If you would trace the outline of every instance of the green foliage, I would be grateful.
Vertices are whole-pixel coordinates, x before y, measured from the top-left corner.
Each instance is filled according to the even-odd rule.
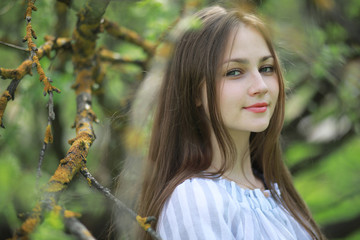
[[[297,177],[295,182],[297,188],[302,194],[305,200],[309,205],[312,210],[317,221],[321,224],[333,222],[339,219],[344,219],[355,216],[360,213],[359,208],[353,208],[356,206],[360,206],[360,192],[358,186],[359,177],[358,173],[358,169],[360,169],[360,162],[357,156],[360,156],[360,138],[355,138],[335,153],[327,158],[325,162],[317,166]]]
[[[315,145],[310,143],[298,142],[299,143],[294,143],[289,147],[286,149],[285,156],[287,165],[290,167],[297,163],[301,162],[302,160],[316,155],[319,153],[319,149]]]
[[[345,4],[345,14],[352,20],[354,20],[359,17],[360,13],[360,1],[356,0],[349,0],[349,2],[346,6]]]
[[[20,171],[20,167],[17,163],[17,159],[9,155],[1,160],[0,165],[0,192],[6,194],[0,194],[0,203],[7,203],[5,204],[0,204],[0,215],[2,215],[1,219],[6,220],[10,226],[14,227],[18,225],[18,220],[17,220],[15,207],[13,202],[14,196],[17,193],[13,191],[17,188],[17,183],[12,179],[18,179],[21,173]]]
[[[54,211],[47,213],[46,215],[43,222],[42,223],[30,237],[31,240],[75,240],[76,238],[65,233],[64,232],[64,225],[63,220],[59,213],[55,213]]]

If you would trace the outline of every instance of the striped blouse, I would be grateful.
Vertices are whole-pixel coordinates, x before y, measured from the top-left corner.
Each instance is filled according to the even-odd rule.
[[[289,240],[295,239],[304,240],[311,239],[309,235],[303,228],[281,205],[277,204],[271,196],[266,198],[260,189],[250,190],[241,188],[236,183],[223,178],[211,179],[197,178],[193,178],[185,181],[176,187],[174,191],[165,204],[160,214],[157,230],[161,237],[165,240],[198,240],[202,239],[211,240],[238,240],[242,239],[251,240],[261,240],[259,239],[274,240],[280,239]],[[275,187],[279,193],[277,185]]]

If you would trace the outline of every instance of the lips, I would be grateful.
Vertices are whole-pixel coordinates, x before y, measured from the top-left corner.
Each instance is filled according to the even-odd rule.
[[[261,103],[257,103],[250,106],[244,107],[244,109],[255,113],[261,113],[266,112],[268,106],[269,105],[265,102]]]

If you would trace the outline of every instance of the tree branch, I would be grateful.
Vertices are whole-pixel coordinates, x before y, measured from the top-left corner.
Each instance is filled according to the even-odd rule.
[[[28,59],[21,63],[19,67],[15,69],[8,69],[0,68],[0,75],[2,79],[9,79],[20,80],[27,74],[32,75],[32,71],[31,70],[33,61],[32,63],[32,61]]]
[[[86,157],[92,144],[95,139],[95,135],[93,130],[92,123],[98,120],[91,108],[91,86],[93,82],[92,77],[92,60],[95,55],[95,47],[96,37],[100,24],[100,20],[110,0],[88,0],[83,8],[79,11],[77,25],[74,34],[75,42],[73,48],[74,52],[73,56],[76,76],[76,83],[74,87],[77,97],[77,113],[75,121],[76,133],[76,137],[68,142],[72,144],[64,159],[61,160],[59,165],[44,190],[41,202],[56,202],[62,193],[67,187],[78,172],[82,164],[86,162]],[[21,236],[26,236],[33,231],[36,226],[40,221],[40,216],[34,221],[26,220],[14,237]],[[31,0],[28,5],[31,6]],[[28,10],[26,18],[28,19]],[[43,208],[39,205],[40,210]]]
[[[53,108],[54,108],[53,99],[53,92],[50,92],[49,95],[49,100],[47,105],[48,109],[48,122],[45,133],[43,144],[43,146],[41,150],[38,165],[37,174],[37,178],[39,179],[41,175],[41,168],[45,153],[46,149],[48,144],[53,142],[53,135],[51,129],[51,124],[52,122],[55,118],[55,114]]]
[[[24,48],[20,46],[15,45],[10,43],[5,43],[7,42],[0,41],[0,44],[13,48],[19,50],[27,52],[30,51],[26,48]]]
[[[122,202],[113,195],[111,193],[109,189],[101,185],[91,174],[88,170],[85,165],[80,169],[81,174],[86,178],[90,186],[93,186],[106,196],[108,198],[115,203],[116,207],[117,207],[121,210],[125,210],[133,219],[133,220],[137,221],[142,228],[151,235],[152,238],[156,240],[161,240],[161,238],[151,226],[151,222],[157,220],[153,217],[144,217],[144,218],[138,215],[132,210],[129,208]]]
[[[15,92],[19,83],[24,77],[24,76],[28,74],[32,77],[32,68],[34,63],[31,59],[27,59],[21,63],[19,67],[15,69],[8,69],[0,68],[0,75],[2,79],[12,79],[12,81],[7,88],[7,90],[3,92],[2,97],[0,103],[0,126],[4,127],[2,118],[6,108],[8,100],[14,100],[15,96]],[[61,49],[67,49],[71,48],[71,39],[65,38],[55,38],[51,36],[46,36],[45,38],[46,42],[41,46],[37,49],[36,54],[38,61],[44,56],[50,57],[50,52],[55,49],[56,50]],[[54,91],[59,91],[56,87]],[[40,65],[41,70],[43,71]],[[31,53],[34,54],[34,52]],[[10,97],[7,96],[10,95]]]
[[[155,45],[149,41],[144,39],[137,33],[136,32],[121,26],[114,22],[112,22],[106,19],[104,19],[103,24],[104,29],[111,35],[119,39],[127,41],[136,45],[140,47],[147,53],[152,56],[154,55],[155,47]]]
[[[49,54],[52,48],[53,44],[49,42],[47,42],[38,50],[32,38],[37,38],[35,32],[32,28],[31,23],[32,16],[32,11],[36,11],[36,7],[34,5],[35,1],[29,0],[28,1],[25,18],[27,22],[26,33],[24,40],[28,42],[28,51],[30,51],[30,59],[26,60],[16,69],[8,69],[0,68],[0,76],[4,79],[14,79],[9,85],[6,91],[2,95],[0,105],[0,126],[4,128],[3,119],[4,112],[7,106],[7,102],[11,99],[14,100],[15,91],[22,78],[27,74],[32,75],[31,69],[35,64],[39,76],[40,82],[44,82],[44,95],[53,91],[60,92],[60,90],[52,86],[49,80],[46,76],[40,64],[39,60],[44,54]]]
[[[68,231],[73,235],[76,237],[81,240],[95,240],[95,239],[87,228],[77,219],[73,217],[69,217],[71,218],[65,218],[65,226]]]
[[[0,68],[0,74],[3,79],[9,79],[7,78],[13,79],[10,83],[6,90],[3,93],[0,99],[0,126],[4,128],[3,121],[3,117],[5,110],[7,106],[7,102],[14,99],[16,89],[21,79],[27,74],[33,75],[32,74],[31,69],[32,65],[32,61],[30,60],[26,60],[16,69],[8,69]]]
[[[31,23],[32,15],[32,11],[36,11],[37,9],[34,4],[36,0],[28,0],[28,6],[27,6],[25,18],[27,22],[26,33],[26,35],[23,40],[27,42],[29,51],[31,51],[30,59],[36,64],[36,68],[39,75],[39,79],[41,83],[42,81],[44,85],[44,96],[48,93],[54,91],[60,93],[60,90],[53,86],[51,84],[49,80],[46,76],[44,71],[39,61],[39,57],[37,55],[38,50],[35,43],[33,42],[32,38],[37,39],[35,32],[32,27]],[[51,51],[51,46],[44,46],[44,49],[48,47]]]
[[[118,53],[114,52],[104,48],[100,48],[102,49],[99,49],[99,53],[101,61],[110,62],[113,64],[133,64],[137,65],[143,69],[146,69],[146,62],[143,60],[136,59],[132,59],[128,57],[124,56],[122,56]]]
[[[320,151],[317,155],[307,158],[298,163],[297,163],[290,167],[290,172],[294,175],[295,175],[306,170],[306,169],[314,167],[317,164],[326,159],[327,155],[328,156],[338,149],[354,136],[355,134],[354,130],[352,129],[344,135],[341,139],[327,143],[322,144],[319,146],[321,150]]]

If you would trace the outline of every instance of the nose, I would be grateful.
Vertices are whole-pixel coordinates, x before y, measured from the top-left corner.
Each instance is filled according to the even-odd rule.
[[[251,84],[249,88],[248,89],[248,94],[251,96],[262,95],[267,93],[268,91],[268,87],[262,75],[257,70],[252,73]]]

